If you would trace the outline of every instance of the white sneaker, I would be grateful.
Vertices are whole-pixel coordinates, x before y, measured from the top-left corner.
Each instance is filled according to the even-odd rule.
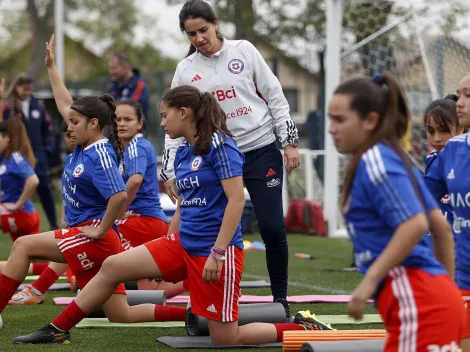
[[[1,313],[0,314],[0,329],[3,328],[3,321]]]
[[[44,295],[34,287],[30,285],[26,285],[24,289],[14,295],[8,303],[10,305],[33,305],[40,304],[44,302]]]

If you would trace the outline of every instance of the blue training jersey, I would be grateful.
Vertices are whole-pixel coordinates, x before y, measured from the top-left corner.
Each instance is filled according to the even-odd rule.
[[[121,160],[119,170],[126,184],[131,175],[140,174],[143,176],[143,181],[135,197],[127,210],[131,210],[143,216],[147,216],[156,218],[169,222],[161,206],[158,191],[157,166],[157,160],[154,148],[150,142],[141,134],[137,134],[132,140],[126,148],[124,154],[124,165]]]
[[[224,136],[218,133],[213,134],[210,152],[205,155],[196,155],[192,154],[193,149],[186,140],[177,150],[174,163],[177,189],[177,193],[182,196],[180,215],[180,240],[183,247],[190,255],[201,256],[209,256],[218,236],[228,201],[222,185],[221,180],[243,175],[244,156],[239,150],[234,140],[230,137]],[[229,245],[234,245],[243,250],[243,242],[240,222]]]
[[[27,159],[23,155],[18,152],[14,152],[8,159],[4,160],[4,155],[0,156],[0,185],[1,195],[0,202],[5,203],[16,203],[23,192],[26,179],[35,174],[34,170]],[[30,199],[28,199],[23,206],[22,210],[28,213],[32,213],[35,209]]]
[[[64,172],[62,176],[62,195],[65,206],[66,221],[68,226],[73,227],[85,222],[93,220],[101,220],[105,213],[107,206],[108,199],[113,195],[121,191],[126,191],[125,185],[117,167],[116,155],[111,145],[107,139],[102,139],[84,148],[80,146],[76,146],[70,157],[64,166]]]
[[[455,236],[456,259],[455,276],[458,287],[466,290],[470,290],[470,179],[468,175],[468,171],[470,166],[470,136],[468,133],[451,138],[432,164],[428,172],[425,176],[426,184],[436,199],[441,199],[444,195],[449,194],[450,198],[450,202],[453,210],[453,229]]]
[[[438,206],[430,193],[426,188],[423,178],[418,170],[413,170],[419,187],[424,204],[424,209],[415,191],[409,174],[399,155],[390,147],[382,143],[379,143],[363,154],[355,175],[345,212],[346,227],[353,244],[356,264],[361,273],[365,274],[376,258],[381,254],[392,238],[396,230],[403,222],[420,213],[427,213]],[[432,250],[425,242],[423,232],[423,238],[412,250],[400,265],[423,270],[432,275],[446,274],[446,270],[435,257]]]

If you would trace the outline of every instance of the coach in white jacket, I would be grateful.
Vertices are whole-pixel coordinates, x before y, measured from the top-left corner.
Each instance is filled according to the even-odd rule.
[[[282,203],[283,164],[282,155],[276,146],[274,128],[284,149],[284,162],[289,172],[299,166],[298,137],[297,129],[289,113],[289,105],[283,94],[280,83],[272,72],[259,52],[250,42],[243,40],[226,40],[218,31],[218,21],[210,5],[203,0],[191,0],[184,5],[179,16],[181,30],[186,33],[191,43],[189,55],[178,64],[172,83],[172,88],[181,85],[193,85],[203,92],[209,91],[216,97],[227,116],[227,124],[236,141],[239,149],[245,154],[244,181],[255,209],[261,235],[266,245],[267,264],[273,297],[287,306],[285,300],[287,293],[288,249]],[[174,158],[177,147],[183,141],[176,139],[172,140],[166,134],[161,175],[169,195],[176,201],[174,181]]]

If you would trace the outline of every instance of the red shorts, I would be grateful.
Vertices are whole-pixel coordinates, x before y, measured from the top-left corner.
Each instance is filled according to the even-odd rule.
[[[466,320],[465,328],[464,329],[462,338],[470,338],[470,290],[460,290],[464,304]]]
[[[138,216],[140,217],[132,217],[122,220],[117,220],[116,224],[122,237],[122,245],[125,250],[138,246],[155,239],[162,237],[168,233],[169,224],[163,220],[151,217]]]
[[[162,274],[162,278],[166,281],[175,283],[183,280],[188,279],[190,289],[191,311],[195,314],[211,320],[226,322],[238,321],[238,302],[240,290],[240,282],[242,274],[244,262],[244,252],[237,247],[233,246],[228,246],[226,254],[226,259],[221,272],[221,277],[219,283],[203,284],[202,279],[203,269],[208,257],[191,256],[187,253],[180,244],[178,232],[144,244],[152,255]]]
[[[40,218],[39,213],[35,210],[30,213],[24,211],[24,210],[20,210],[15,213],[1,214],[0,217],[2,231],[6,233],[10,233],[13,241],[14,241],[19,237],[32,234],[36,234],[40,232]]]
[[[98,227],[99,222],[92,221],[81,224],[77,227],[55,230],[55,238],[63,239],[57,244],[67,262],[72,272],[76,277],[79,287],[83,289],[86,285],[99,271],[105,259],[111,256],[119,253],[123,251],[121,243],[118,234],[114,229],[110,229],[102,239],[94,240],[87,238],[76,238],[76,235],[80,234],[78,227],[90,225]],[[125,288],[122,282],[117,287],[114,293],[125,294]]]
[[[384,286],[377,299],[377,307],[384,322],[388,337],[384,351],[440,351],[447,350],[452,351],[457,350],[462,336],[465,322],[465,314],[462,300],[458,289],[454,282],[446,275],[434,276],[418,269],[398,267],[391,270],[385,281]]]

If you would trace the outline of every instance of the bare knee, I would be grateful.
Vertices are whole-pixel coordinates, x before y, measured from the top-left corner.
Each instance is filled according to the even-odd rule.
[[[28,252],[28,248],[30,248],[28,238],[28,236],[21,236],[23,237],[19,237],[15,242],[13,242],[11,250],[11,255],[16,254],[23,253],[27,254]]]
[[[129,309],[119,308],[121,309],[115,309],[111,311],[106,311],[106,315],[109,321],[113,323],[129,323],[130,321]]]
[[[104,279],[114,283],[119,283],[120,281],[120,274],[121,272],[119,264],[119,261],[116,254],[105,259],[98,274],[102,275]]]
[[[210,334],[213,344],[217,346],[227,346],[240,344],[238,340],[238,328],[234,329],[223,329],[224,324],[220,324],[221,326],[216,328],[212,327],[210,330]]]

